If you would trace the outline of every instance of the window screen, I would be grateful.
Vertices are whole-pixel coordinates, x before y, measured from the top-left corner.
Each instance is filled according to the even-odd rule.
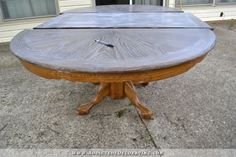
[[[28,17],[40,16],[51,15],[56,15],[56,9],[55,0],[0,0],[1,4],[1,8],[3,15],[4,19],[25,18]]]

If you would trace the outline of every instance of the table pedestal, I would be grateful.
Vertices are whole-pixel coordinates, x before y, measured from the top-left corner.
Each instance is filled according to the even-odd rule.
[[[121,99],[127,97],[131,102],[139,111],[141,115],[144,119],[152,119],[153,114],[154,113],[150,110],[141,102],[140,101],[134,87],[133,83],[130,81],[128,82],[108,83],[101,83],[98,91],[96,96],[93,100],[88,103],[81,105],[77,108],[77,113],[80,115],[84,115],[88,114],[93,107],[101,102],[106,96],[110,96],[113,99]]]

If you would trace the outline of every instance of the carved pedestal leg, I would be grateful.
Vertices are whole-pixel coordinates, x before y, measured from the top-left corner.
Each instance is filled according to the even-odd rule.
[[[86,104],[80,105],[77,110],[77,112],[79,115],[83,115],[88,114],[91,109],[96,105],[102,101],[106,96],[109,96],[114,99],[121,99],[125,97],[129,97],[128,98],[136,108],[138,108],[140,112],[142,117],[145,119],[152,119],[153,113],[152,111],[148,109],[145,105],[141,103],[139,99],[135,90],[135,88],[132,82],[130,81],[131,82],[105,83],[101,83],[97,94],[95,98],[90,102]]]
[[[95,98],[90,102],[79,106],[77,109],[77,113],[80,115],[85,115],[89,113],[92,108],[93,107],[102,101],[105,97],[109,95],[110,89],[110,84],[106,83],[101,83],[97,94]]]
[[[145,106],[143,106],[145,105],[141,103],[138,97],[133,84],[131,83],[133,82],[125,82],[124,89],[125,95],[127,96],[134,106],[138,108],[140,112],[142,117],[145,119],[152,119],[153,117],[153,112],[150,110]]]
[[[110,97],[113,99],[121,99],[125,97],[124,92],[124,83],[122,82],[113,83],[115,82],[111,83],[110,84]]]

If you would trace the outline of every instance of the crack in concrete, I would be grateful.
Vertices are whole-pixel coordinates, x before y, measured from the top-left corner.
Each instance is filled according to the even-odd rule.
[[[5,124],[0,130],[0,132],[4,130],[8,125],[9,124]]]
[[[48,129],[53,132],[57,134],[59,134],[61,133],[57,131],[48,126],[47,127]]]
[[[153,144],[155,148],[156,149],[160,149],[159,145],[158,147],[157,144],[155,142],[154,138],[152,137],[151,133],[148,128],[146,124],[142,118],[138,110],[136,108],[136,110],[141,121],[147,132],[149,136],[151,141]]]

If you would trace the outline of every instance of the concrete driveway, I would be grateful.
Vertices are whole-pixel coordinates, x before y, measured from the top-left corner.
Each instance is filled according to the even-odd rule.
[[[236,31],[235,22],[231,22],[219,24],[213,24],[217,38],[217,44],[205,60],[186,73],[173,78],[151,83],[146,87],[137,89],[141,99],[144,102],[155,112],[155,120],[145,120],[141,119],[137,112],[128,100],[120,100],[114,101],[107,98],[87,116],[77,116],[74,110],[80,104],[88,101],[95,95],[97,86],[87,83],[83,84],[60,80],[58,81],[41,78],[31,73],[24,69],[16,58],[11,54],[7,44],[0,44],[0,148],[236,148]]]

